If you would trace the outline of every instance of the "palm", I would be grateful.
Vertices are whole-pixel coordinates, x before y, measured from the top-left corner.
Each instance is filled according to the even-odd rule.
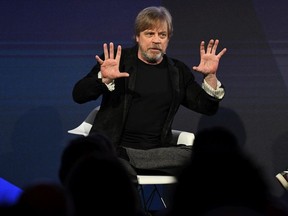
[[[218,68],[219,62],[219,58],[217,56],[210,54],[203,54],[201,58],[200,63],[197,68],[197,70],[202,72],[204,74],[215,74]]]
[[[114,45],[111,41],[110,43],[109,46],[109,50],[106,43],[103,44],[104,56],[104,60],[102,59],[97,55],[95,57],[99,64],[100,64],[101,68],[100,67],[102,78],[102,82],[108,83],[117,78],[123,77],[127,77],[130,75],[126,72],[120,72],[119,69],[119,65],[121,54],[121,48],[120,44],[117,48],[117,51],[115,57],[114,54]]]
[[[108,59],[106,60],[105,60],[101,66],[101,70],[103,78],[104,77],[109,77],[110,79],[114,79],[118,78],[120,73],[119,70],[119,62],[118,62],[114,59]]]
[[[194,66],[193,69],[205,75],[212,74],[216,74],[218,67],[220,59],[224,54],[226,52],[226,48],[225,48],[220,52],[216,55],[216,50],[219,43],[219,40],[215,40],[215,41],[211,39],[208,44],[207,49],[206,51],[205,49],[205,45],[204,41],[201,42],[200,47],[200,63],[198,66]]]

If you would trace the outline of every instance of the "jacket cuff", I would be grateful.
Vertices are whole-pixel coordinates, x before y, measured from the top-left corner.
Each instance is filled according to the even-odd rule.
[[[115,84],[114,79],[112,82],[108,84],[104,83],[108,89],[110,91],[114,91],[115,89]],[[98,73],[98,78],[101,79],[102,79],[102,75],[100,70]]]
[[[222,99],[224,97],[225,93],[225,91],[223,87],[221,87],[222,85],[220,81],[218,79],[217,82],[217,88],[215,89],[210,86],[205,80],[203,80],[202,87],[205,91],[205,92],[211,96],[216,98],[218,99]]]

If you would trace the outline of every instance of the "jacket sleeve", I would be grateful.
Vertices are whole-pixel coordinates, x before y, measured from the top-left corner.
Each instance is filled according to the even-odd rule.
[[[77,103],[81,104],[85,103],[89,101],[96,100],[105,92],[109,91],[106,85],[102,82],[101,78],[98,78],[98,73],[100,69],[99,65],[95,65],[87,75],[81,79],[74,85],[72,93],[73,100]]]
[[[223,97],[221,99],[210,95],[204,90],[200,84],[196,81],[192,71],[188,68],[183,66],[182,71],[182,85],[181,85],[183,89],[184,95],[182,102],[182,105],[196,112],[207,115],[212,115],[216,113],[219,107],[219,103],[222,99]],[[220,87],[224,88],[223,86]]]

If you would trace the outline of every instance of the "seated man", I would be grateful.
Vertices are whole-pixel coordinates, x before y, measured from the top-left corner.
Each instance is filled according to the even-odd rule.
[[[96,55],[97,63],[88,74],[76,83],[73,90],[73,100],[80,104],[97,100],[100,96],[102,97],[100,109],[96,116],[90,133],[101,133],[110,138],[119,157],[136,169],[161,170],[174,175],[180,172],[185,162],[190,159],[191,147],[173,144],[171,128],[174,118],[180,105],[199,113],[209,115],[215,114],[224,95],[224,88],[216,76],[220,59],[226,51],[226,47],[216,55],[216,50],[220,40],[211,39],[205,50],[205,41],[200,42],[200,64],[192,69],[203,74],[203,85],[197,83],[191,69],[181,61],[168,57],[166,51],[169,41],[173,34],[172,16],[166,8],[151,6],[143,9],[137,16],[135,22],[135,46],[123,49],[119,44],[116,48],[112,42],[103,46],[104,52],[102,56]]]

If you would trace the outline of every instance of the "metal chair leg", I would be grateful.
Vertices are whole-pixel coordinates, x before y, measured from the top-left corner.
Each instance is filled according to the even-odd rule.
[[[168,208],[167,207],[166,203],[157,186],[158,185],[153,185],[153,188],[151,192],[150,192],[148,197],[146,199],[145,192],[143,185],[139,185],[139,191],[141,198],[144,210],[146,213],[149,212],[151,206],[156,195],[158,196],[164,208]]]

